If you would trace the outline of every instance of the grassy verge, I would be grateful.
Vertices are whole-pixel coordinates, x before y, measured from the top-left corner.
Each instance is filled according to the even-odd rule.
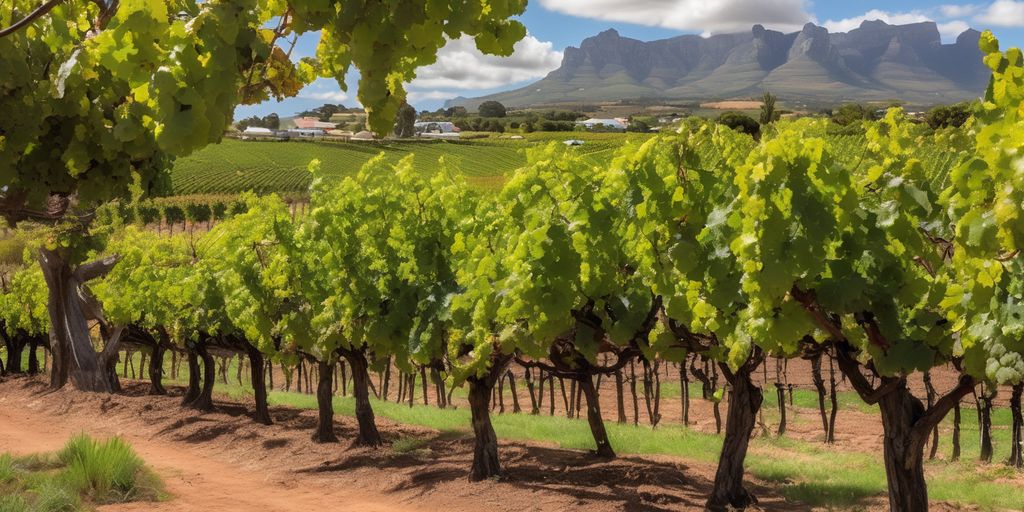
[[[83,434],[71,439],[62,450],[54,454],[39,454],[17,457],[6,454],[0,455],[0,512],[72,512],[92,509],[97,505],[146,501],[156,501],[164,497],[162,483],[125,442],[117,437],[104,441],[96,441]]]
[[[774,436],[761,436],[752,441],[747,467],[754,476],[771,483],[788,499],[813,506],[857,508],[870,498],[884,495],[886,491],[885,471],[880,453],[842,450],[822,444]],[[1018,510],[1024,507],[1024,489],[1014,471],[1000,464],[976,464],[977,420],[973,409],[965,409],[962,422],[963,458],[960,462],[931,461],[927,463],[930,498],[975,506],[985,510]],[[715,464],[721,449],[721,437],[666,423],[656,428],[608,423],[607,427],[612,444],[619,454],[668,455]],[[586,420],[519,414],[495,415],[491,418],[500,439],[549,443],[567,449],[591,450],[594,445]],[[447,433],[469,435],[469,409],[442,410],[432,406],[410,406],[373,400],[374,411],[378,416],[403,424],[423,426]],[[271,404],[306,409],[316,409],[315,396],[275,391],[268,396]],[[994,414],[993,435],[998,446],[1009,446],[1009,415]],[[251,392],[240,386],[218,384],[218,390],[236,400],[251,400]],[[335,397],[335,409],[340,414],[354,417],[354,401],[349,397]],[[812,392],[794,394],[794,403],[799,406],[816,407],[816,395]],[[399,450],[414,450],[420,446],[415,440],[400,440]],[[766,398],[766,417],[775,405]]]

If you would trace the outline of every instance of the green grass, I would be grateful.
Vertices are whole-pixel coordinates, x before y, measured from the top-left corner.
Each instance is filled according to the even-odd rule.
[[[162,483],[123,440],[116,437],[103,441],[96,441],[83,434],[73,438],[57,454],[34,454],[17,458],[7,454],[0,455],[0,512],[73,512],[93,509],[96,505],[160,500],[164,497]]]
[[[126,502],[156,497],[159,493],[159,484],[145,468],[144,463],[122,439],[115,437],[105,441],[96,441],[83,434],[72,438],[63,450],[58,453],[58,458],[65,466],[65,478],[72,489],[98,503]]]

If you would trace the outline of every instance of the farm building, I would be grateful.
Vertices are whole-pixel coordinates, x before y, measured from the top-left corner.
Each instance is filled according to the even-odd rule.
[[[325,129],[320,128],[297,128],[288,130],[288,133],[294,136],[301,137],[320,137],[326,135]]]
[[[599,128],[610,130],[626,131],[627,123],[622,121],[624,120],[608,118],[609,119],[593,118],[577,122],[577,125],[584,126],[587,130],[593,130]]]
[[[301,117],[294,119],[295,129],[304,130],[316,129],[322,131],[331,130],[337,128],[337,124],[333,123],[320,121],[318,118],[312,117]]]
[[[459,128],[450,122],[421,121],[414,124],[415,131],[417,136],[426,138],[449,139],[459,139]]]

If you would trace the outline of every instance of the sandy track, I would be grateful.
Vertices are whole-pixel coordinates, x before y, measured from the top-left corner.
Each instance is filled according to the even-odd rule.
[[[408,511],[414,509],[353,488],[341,492],[304,481],[302,486],[289,485],[272,478],[270,474],[236,467],[217,460],[204,453],[202,448],[192,448],[131,431],[111,431],[93,426],[88,418],[70,417],[55,418],[37,410],[8,407],[0,398],[0,452],[23,454],[54,451],[59,449],[70,436],[82,431],[99,436],[121,434],[163,479],[173,499],[166,502],[108,506],[102,510],[200,511],[307,510],[322,509],[327,503],[339,504],[341,508],[326,507],[331,510],[346,510],[374,512]]]

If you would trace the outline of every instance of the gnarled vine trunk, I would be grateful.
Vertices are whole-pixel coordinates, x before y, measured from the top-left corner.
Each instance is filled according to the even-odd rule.
[[[112,356],[116,357],[116,345],[104,349],[103,353],[97,353],[93,346],[84,304],[88,293],[84,286],[84,282],[107,273],[118,262],[115,257],[84,264],[73,270],[65,258],[55,250],[43,247],[38,250],[38,258],[48,290],[48,311],[50,319],[50,341],[53,357],[51,387],[62,387],[69,379],[77,389],[95,392],[113,392],[119,387],[115,375],[108,370]]]
[[[188,406],[197,399],[200,393],[200,374],[198,358],[198,354],[193,346],[190,342],[186,347],[187,355],[188,374],[189,376],[188,385],[182,399],[181,406]]]
[[[150,394],[157,395],[167,395],[166,390],[162,384],[163,370],[163,364],[166,348],[158,343],[157,345],[152,348],[149,364],[149,373],[151,385]]]
[[[480,481],[501,476],[502,472],[498,454],[497,439],[490,418],[490,403],[494,387],[503,372],[505,364],[499,364],[495,363],[484,377],[473,376],[467,379],[469,386],[468,399],[471,411],[472,425],[474,433],[474,457],[469,477],[470,481]]]
[[[764,358],[762,354],[756,353],[739,369],[734,374],[725,363],[721,365],[723,373],[731,386],[726,422],[726,432],[711,495],[706,505],[707,510],[724,512],[730,508],[743,509],[758,502],[756,498],[743,486],[744,463],[751,436],[755,427],[757,415],[763,401],[763,391],[754,384],[751,375]]]
[[[923,512],[928,510],[927,486],[924,474],[923,461],[923,446],[919,447],[912,443],[912,434],[915,426],[924,414],[925,408],[921,401],[912,395],[904,383],[880,398],[879,403],[884,432],[884,458],[889,491],[889,509],[894,512]]]
[[[318,422],[316,431],[312,437],[315,442],[320,443],[336,443],[338,440],[334,432],[333,409],[333,379],[335,364],[322,361],[318,361],[318,370],[319,376],[317,390],[316,394],[318,406]]]
[[[255,409],[254,418],[255,421],[264,425],[271,425],[272,421],[269,411],[264,369],[265,366],[263,354],[255,347],[250,344],[247,344],[246,350],[250,363],[252,385],[254,392]]]
[[[198,395],[194,401],[190,404],[191,407],[203,412],[209,412],[213,410],[212,394],[216,377],[216,369],[214,357],[210,354],[207,342],[204,338],[197,346],[197,352],[203,363],[202,386]]]
[[[359,446],[380,446],[383,442],[375,423],[374,413],[369,398],[369,381],[368,364],[365,353],[365,348],[360,349],[343,349],[338,352],[345,358],[352,370],[353,392],[356,403],[356,414],[359,430],[358,435],[353,444]]]
[[[587,376],[577,379],[578,385],[586,399],[588,422],[597,447],[596,453],[599,457],[613,459],[616,455],[610,443],[604,423],[600,408],[599,398],[591,376]]]

